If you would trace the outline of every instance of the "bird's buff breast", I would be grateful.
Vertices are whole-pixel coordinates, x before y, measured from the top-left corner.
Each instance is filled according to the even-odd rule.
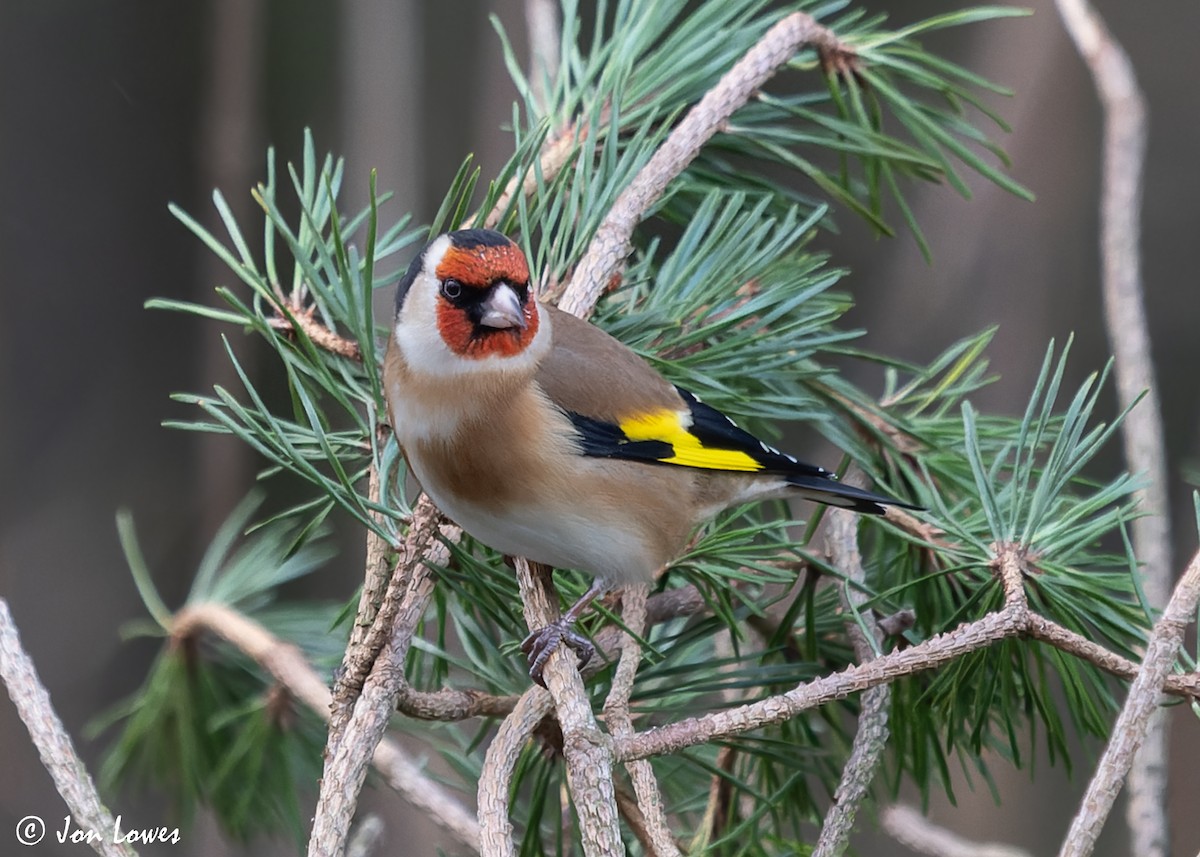
[[[563,458],[526,462],[518,450],[508,449],[485,453],[478,449],[463,448],[451,455],[434,444],[417,442],[408,451],[409,467],[438,506],[473,537],[505,555],[522,556],[554,567],[576,569],[620,583],[649,579],[681,549],[691,527],[664,526],[662,505],[657,510],[629,500],[627,485],[610,462],[591,460],[563,452]],[[682,498],[674,497],[676,508]]]

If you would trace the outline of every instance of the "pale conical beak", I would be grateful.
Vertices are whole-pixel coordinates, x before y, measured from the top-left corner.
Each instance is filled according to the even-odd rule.
[[[482,304],[483,314],[480,320],[481,325],[495,329],[518,328],[523,330],[528,326],[520,299],[514,289],[506,283],[501,282],[493,287],[490,294]]]

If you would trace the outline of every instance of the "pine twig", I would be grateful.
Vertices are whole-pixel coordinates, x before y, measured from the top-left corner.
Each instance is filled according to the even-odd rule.
[[[649,760],[630,761],[626,766],[631,778],[644,827],[644,833],[649,838],[652,857],[678,857],[681,853],[667,824],[660,790]],[[641,655],[641,644],[630,632],[622,632],[621,651],[609,694],[604,706],[604,715],[610,734],[617,736],[632,735],[634,731],[629,708],[630,699]],[[643,634],[646,626],[646,613],[648,586],[644,583],[627,587],[623,593],[623,621],[626,627]]]
[[[90,843],[96,852],[107,857],[136,857],[136,853],[127,843],[114,841],[115,821],[101,801],[93,781],[56,712],[32,661],[22,646],[17,628],[5,599],[0,598],[0,676],[37,751],[44,767],[50,774],[56,789],[63,798],[80,828],[100,832],[100,837]],[[30,816],[17,827],[17,839],[23,845],[36,845],[45,833],[45,824]]]
[[[991,843],[974,843],[934,824],[913,808],[897,804],[888,808],[882,813],[881,820],[883,827],[894,839],[916,852],[931,857],[1030,857],[1029,852],[1013,846]]]
[[[938,667],[968,653],[1021,633],[1027,623],[1024,610],[1007,608],[934,637],[922,643],[802,684],[788,692],[735,708],[719,711],[651,729],[631,737],[613,740],[616,761],[661,755],[793,718],[805,711],[898,678]]]
[[[547,83],[554,81],[558,75],[561,38],[561,28],[559,18],[559,4],[553,0],[525,0],[525,18],[530,48],[529,79],[533,104],[543,110],[547,100]]]
[[[519,700],[511,715],[504,720],[487,749],[479,783],[477,798],[481,857],[514,857],[515,853],[509,807],[509,797],[513,774],[523,746],[553,707],[551,696],[544,688],[532,685]]]
[[[613,779],[613,759],[609,743],[599,730],[577,666],[575,653],[567,647],[561,646],[551,654],[545,666],[544,675],[562,731],[568,783],[576,810],[585,856],[596,857],[623,853]],[[518,558],[514,563],[526,620],[531,631],[544,627],[558,618],[557,598],[553,597],[552,569]]]
[[[1151,716],[1157,709],[1165,680],[1175,664],[1184,633],[1193,620],[1200,597],[1200,552],[1196,553],[1185,570],[1149,640],[1141,669],[1131,685],[1124,705],[1112,730],[1111,737],[1060,852],[1060,857],[1086,857],[1091,854],[1097,839],[1146,732]]]
[[[451,688],[434,691],[418,691],[406,684],[401,689],[397,702],[398,712],[417,719],[445,721],[459,721],[474,717],[506,717],[514,711],[519,700],[517,696],[496,696],[472,689],[459,690]],[[709,606],[700,592],[693,584],[654,594],[648,599],[645,626],[649,627],[678,618],[690,616],[706,611]],[[604,656],[596,658],[583,669],[585,678],[602,669],[605,664],[616,659],[626,633],[618,626],[610,625],[600,629],[594,639],[597,651]],[[1130,677],[1136,672],[1136,665],[1127,661]]]
[[[406,583],[399,563],[391,574],[392,546],[372,530],[368,530],[366,538],[366,569],[358,607],[340,672],[334,687],[328,742],[331,746],[338,741],[365,680],[390,630]],[[368,475],[368,497],[372,503],[379,504],[382,496],[378,466],[372,461]],[[382,520],[382,516],[372,511],[375,520]]]
[[[660,199],[668,186],[696,157],[705,143],[725,126],[732,114],[743,105],[804,45],[816,45],[823,58],[852,55],[832,32],[805,13],[796,12],[777,22],[689,111],[619,196],[594,235],[559,302],[560,308],[584,318],[590,315],[598,299],[631,250],[633,231],[652,206]]]
[[[430,564],[445,565],[449,558],[446,541],[456,541],[462,533],[458,528],[447,524],[431,502],[416,504],[409,532],[401,549],[397,572],[407,580],[407,586],[387,641],[378,654],[339,741],[327,744],[325,765],[308,850],[309,857],[335,857],[343,852],[370,758],[383,736],[404,682],[404,665],[414,632],[432,594],[434,582]]]
[[[1147,570],[1143,584],[1150,605],[1159,610],[1169,597],[1172,562],[1166,453],[1140,274],[1140,214],[1146,142],[1146,105],[1127,55],[1087,0],[1057,0],[1060,16],[1092,75],[1103,107],[1104,123],[1101,228],[1102,289],[1107,333],[1112,347],[1120,408],[1129,408],[1144,392],[1145,398],[1128,414],[1120,427],[1128,470],[1145,474],[1148,485],[1137,493],[1144,513],[1131,524],[1135,554]],[[1167,719],[1158,713],[1130,772],[1126,819],[1130,828],[1132,853],[1148,857],[1165,857],[1169,852],[1169,828],[1166,810],[1167,764]]]
[[[824,819],[813,857],[836,857],[846,851],[859,807],[868,796],[870,784],[878,770],[890,733],[888,722],[892,694],[890,684],[870,688],[863,696],[857,730],[851,751],[834,794],[834,802]],[[874,659],[883,635],[873,614],[864,608],[867,601],[866,593],[857,585],[866,582],[857,538],[858,516],[850,510],[831,508],[827,511],[825,539],[830,561],[846,578],[841,590],[847,630],[860,664]],[[861,474],[855,471],[846,481],[861,487]],[[855,616],[861,617],[864,628],[857,623]]]
[[[709,713],[614,740],[614,755],[619,762],[669,753],[793,718],[807,710],[910,674],[938,667],[965,654],[1025,632],[1030,615],[1022,584],[1025,565],[1024,553],[1019,546],[996,546],[993,565],[1005,591],[1005,607],[999,611],[913,646],[802,684],[788,692],[734,708]]]
[[[575,153],[583,133],[576,124],[571,124],[549,137],[543,146],[539,158],[539,169],[543,182],[550,183],[571,160]],[[483,225],[487,228],[495,228],[518,190],[525,197],[533,196],[538,187],[538,174],[531,171],[521,182],[517,176],[510,179],[504,190],[486,216]]]
[[[302,331],[314,345],[330,353],[359,362],[363,361],[360,343],[340,335],[319,322],[315,317],[316,307],[311,304],[306,306],[298,300],[286,298],[281,293],[277,296],[279,301],[275,315],[266,321],[271,327],[284,332]]]
[[[178,640],[204,630],[221,637],[255,662],[295,698],[327,721],[331,717],[331,693],[297,647],[281,641],[256,622],[224,605],[215,603],[201,603],[186,607],[175,616],[171,629],[172,636]],[[478,826],[471,812],[454,796],[424,773],[421,766],[397,743],[385,738],[379,742],[369,760],[393,789],[465,845],[477,848]]]
[[[1102,646],[1037,614],[1031,614],[1027,634],[1033,639],[1039,640],[1067,652],[1100,668],[1119,678],[1131,680],[1137,676],[1142,665],[1107,650]],[[1200,672],[1192,672],[1184,674],[1173,674],[1167,677],[1164,692],[1184,698],[1200,699]]]

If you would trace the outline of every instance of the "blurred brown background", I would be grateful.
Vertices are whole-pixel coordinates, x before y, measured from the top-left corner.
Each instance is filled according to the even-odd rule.
[[[521,0],[447,0],[439,3],[204,0],[5,0],[0,6],[0,498],[0,586],[65,723],[93,766],[102,748],[82,736],[89,718],[140,684],[154,645],[120,643],[118,627],[143,613],[118,547],[113,520],[117,507],[129,506],[167,602],[176,605],[214,528],[248,487],[255,464],[238,445],[161,429],[160,420],[189,414],[166,398],[172,391],[203,391],[226,376],[216,328],[183,316],[142,310],[151,295],[211,301],[213,286],[232,280],[165,209],[172,200],[212,225],[211,188],[219,185],[245,219],[253,216],[246,190],[262,177],[265,146],[275,144],[283,161],[298,157],[304,126],[313,127],[319,149],[347,156],[345,202],[363,202],[370,168],[395,195],[389,218],[408,210],[426,221],[465,152],[479,154],[487,177],[504,161],[511,139],[498,128],[510,118],[511,91],[487,14],[498,14],[522,53],[525,35]],[[845,283],[860,303],[848,322],[870,330],[870,348],[925,360],[962,335],[1000,323],[990,355],[1003,380],[975,399],[981,407],[1014,411],[1024,403],[1049,338],[1076,332],[1072,383],[1103,364],[1107,351],[1098,302],[1097,221],[1100,115],[1090,82],[1050,3],[1038,0],[1034,17],[975,26],[927,39],[950,57],[1018,93],[998,106],[1014,127],[1004,144],[1014,159],[1013,174],[1039,196],[1025,204],[978,180],[970,203],[945,188],[920,189],[913,200],[936,257],[928,267],[909,240],[877,240],[847,213],[839,214],[840,235],[820,239],[853,274]],[[1151,130],[1144,213],[1144,274],[1170,454],[1177,557],[1190,556],[1196,541],[1184,471],[1198,453],[1196,364],[1200,318],[1195,259],[1200,219],[1200,106],[1195,89],[1200,5],[1184,0],[1145,5],[1105,0],[1098,6],[1131,55],[1150,104]],[[958,809],[934,806],[932,816],[974,837],[1002,839],[1046,854],[1056,849],[1092,766],[1081,754],[1073,781],[1041,762],[1037,781],[997,766],[1004,806],[960,788]],[[12,834],[17,819],[33,813],[61,826],[64,810],[9,704],[0,703],[0,854],[84,854],[84,847],[47,842],[26,852]],[[1199,850],[1200,723],[1183,707],[1173,715],[1172,813],[1176,854]],[[359,536],[347,526],[344,555],[307,586],[312,594],[345,599],[359,575]],[[181,843],[143,854],[202,855],[292,853],[277,843],[230,851],[204,820]],[[386,815],[391,853],[435,853],[389,794],[365,802]],[[950,3],[872,3],[901,25],[950,8]],[[122,801],[113,808],[145,826],[169,822],[153,802]],[[1104,854],[1127,854],[1121,819],[1113,816]],[[903,853],[878,841],[862,853]]]

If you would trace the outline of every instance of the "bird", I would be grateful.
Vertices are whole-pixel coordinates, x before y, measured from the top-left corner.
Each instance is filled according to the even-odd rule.
[[[837,481],[832,473],[781,451],[740,428],[723,413],[667,379],[630,348],[596,326],[537,299],[526,258],[518,244],[498,231],[474,228],[448,232],[433,239],[414,258],[397,286],[394,318],[384,357],[383,386],[391,425],[411,473],[436,505],[475,539],[501,553],[592,575],[592,586],[557,621],[530,634],[522,643],[532,680],[544,685],[543,669],[551,653],[564,643],[576,651],[581,668],[595,651],[574,625],[590,603],[608,590],[652,580],[681,553],[695,530],[729,506],[768,499],[797,497],[872,515],[883,515],[887,506],[920,507]]]

